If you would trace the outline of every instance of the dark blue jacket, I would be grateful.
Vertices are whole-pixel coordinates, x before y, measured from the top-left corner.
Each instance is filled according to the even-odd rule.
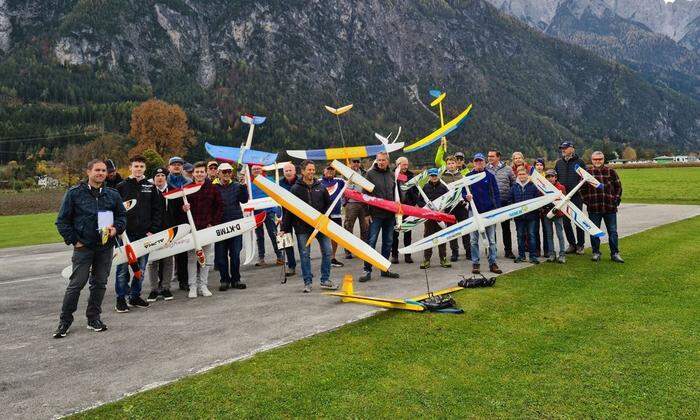
[[[126,227],[126,212],[120,194],[114,189],[107,187],[102,187],[97,199],[93,196],[87,183],[83,182],[78,185],[69,189],[65,195],[55,223],[60,234],[67,245],[74,245],[79,241],[87,247],[93,249],[102,247],[97,227],[97,217],[98,211],[112,211],[114,218],[114,226],[119,234],[123,233]],[[110,247],[114,245],[114,239],[110,239],[104,247]]]
[[[247,188],[237,182],[229,182],[226,186],[220,182],[214,185],[220,193],[223,205],[223,210],[222,223],[231,221],[243,218],[241,206],[242,203],[247,203],[249,199],[249,196]]]
[[[488,171],[483,171],[487,174],[482,180],[469,186],[474,201],[478,212],[483,213],[500,207],[500,196],[497,181],[494,175]],[[477,170],[472,170],[467,176],[473,175],[479,173]]]
[[[540,196],[541,195],[539,191],[531,181],[522,186],[516,181],[511,187],[510,197],[511,203],[516,203],[532,199]],[[539,218],[539,211],[534,210],[517,217],[516,220],[534,220]]]

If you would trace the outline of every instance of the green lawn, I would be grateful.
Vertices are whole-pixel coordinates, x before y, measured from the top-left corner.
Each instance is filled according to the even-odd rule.
[[[360,322],[292,344],[91,410],[79,416],[89,418],[189,418],[392,417],[586,417],[603,418],[696,417],[700,410],[700,282],[697,238],[688,232],[700,232],[700,216],[623,239],[621,247],[627,263],[619,266],[606,259],[597,265],[582,257],[572,257],[566,266],[543,264],[500,277],[495,288],[460,291],[456,296],[466,315],[386,312]]]
[[[56,219],[56,213],[45,213],[41,214],[36,214],[12,216],[0,216],[0,248],[40,244],[61,242],[61,238],[56,229],[54,223]]]
[[[623,185],[623,202],[677,204],[700,204],[700,167],[677,167],[675,168],[657,168],[629,169],[617,170]]]

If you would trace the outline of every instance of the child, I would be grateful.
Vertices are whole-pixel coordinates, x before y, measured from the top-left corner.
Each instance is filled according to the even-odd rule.
[[[518,257],[513,261],[517,263],[525,261],[525,241],[528,240],[528,248],[530,256],[530,262],[533,264],[539,264],[536,254],[536,231],[539,218],[539,211],[531,211],[515,218],[518,246]],[[525,201],[539,196],[540,194],[535,185],[530,182],[528,171],[523,165],[517,168],[517,177],[516,181],[511,188],[511,202],[513,203]]]
[[[565,238],[563,230],[563,213],[557,210],[554,219],[547,218],[546,214],[553,208],[554,204],[549,204],[541,209],[543,228],[547,245],[549,251],[548,260],[550,262],[566,263],[565,250]],[[551,169],[546,171],[545,175],[546,179],[564,194],[566,194],[566,189],[557,179],[557,172]],[[559,245],[559,256],[557,257],[554,247],[553,234],[553,227],[556,228],[556,232]]]

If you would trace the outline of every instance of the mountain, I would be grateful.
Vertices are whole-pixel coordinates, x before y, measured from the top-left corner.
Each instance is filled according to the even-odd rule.
[[[437,126],[439,120],[429,106],[428,89],[438,87],[449,93],[444,103],[449,118],[473,102],[472,118],[449,140],[471,152],[494,144],[505,150],[520,149],[530,155],[553,155],[561,138],[589,144],[606,136],[618,144],[627,143],[650,149],[683,151],[698,149],[700,136],[700,103],[646,82],[626,67],[605,60],[588,51],[553,39],[503,14],[483,0],[428,2],[421,0],[390,2],[375,0],[335,1],[292,1],[100,0],[0,1],[0,22],[7,22],[2,33],[7,46],[0,57],[0,160],[40,146],[61,147],[67,142],[85,141],[93,131],[128,132],[129,112],[140,101],[153,96],[184,106],[199,139],[239,145],[244,133],[236,118],[244,111],[268,116],[268,121],[256,133],[256,144],[263,150],[338,145],[337,126],[321,106],[354,103],[356,107],[342,119],[348,145],[374,143],[372,132],[388,133],[403,125],[403,141],[418,139]],[[203,157],[202,140],[190,157]],[[28,143],[19,137],[30,135],[43,138]],[[427,151],[416,158],[428,159]],[[63,137],[63,133],[82,133]]]

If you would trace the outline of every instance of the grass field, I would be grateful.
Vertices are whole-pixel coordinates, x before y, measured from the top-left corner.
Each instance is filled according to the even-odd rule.
[[[0,248],[61,242],[61,238],[56,229],[54,223],[56,219],[56,213],[44,213],[42,214],[37,214],[10,216],[0,216]]]
[[[586,258],[573,258],[564,266],[543,264],[500,277],[495,288],[460,291],[455,297],[466,315],[386,312],[357,323],[295,343],[82,413],[79,418],[189,418],[398,417],[464,417],[547,418],[574,417],[693,418],[700,412],[700,348],[697,341],[700,328],[700,260],[688,257],[698,254],[697,238],[687,232],[700,232],[700,217],[629,236],[620,244],[628,263],[618,266],[607,259],[595,265]]]
[[[700,204],[700,167],[678,167],[672,168],[623,169],[618,171],[623,187],[623,202],[674,204]]]

